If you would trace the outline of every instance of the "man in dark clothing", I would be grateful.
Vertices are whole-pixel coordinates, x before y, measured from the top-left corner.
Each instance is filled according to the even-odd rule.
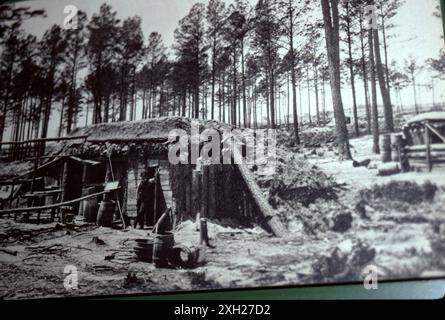
[[[139,223],[140,228],[143,229],[145,225],[149,223],[148,218],[149,220],[150,212],[153,212],[154,198],[155,180],[151,177],[147,171],[141,174],[142,179],[138,187],[137,192],[137,216],[134,225],[135,229]]]
[[[158,167],[149,167],[141,176],[142,180],[138,187],[137,194],[137,216],[134,227],[136,228],[139,223],[141,229],[145,225],[150,226],[154,226],[154,225],[166,209],[166,205],[165,200],[161,186],[159,175],[157,172]]]

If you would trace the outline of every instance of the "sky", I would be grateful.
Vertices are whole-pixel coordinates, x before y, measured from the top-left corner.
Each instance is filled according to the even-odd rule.
[[[38,18],[30,20],[24,25],[26,31],[40,36],[54,24],[62,24],[65,16],[63,9],[68,4],[74,5],[80,10],[86,11],[89,17],[94,13],[98,12],[100,5],[105,2],[110,4],[121,20],[129,16],[138,15],[142,17],[142,29],[147,38],[150,32],[156,31],[161,33],[166,44],[170,46],[173,42],[173,34],[179,20],[186,15],[194,3],[199,2],[206,3],[207,0],[91,0],[33,0],[21,2],[35,9],[45,8],[47,12],[47,19]],[[405,4],[401,7],[393,22],[397,27],[392,32],[398,34],[398,39],[392,41],[393,47],[390,52],[390,59],[397,59],[400,53],[411,54],[424,60],[440,49],[444,44],[438,41],[443,32],[440,20],[432,15],[438,0],[406,0]],[[250,3],[255,4],[257,0],[249,0]]]
[[[167,47],[171,48],[174,32],[179,20],[186,15],[194,3],[199,2],[206,3],[207,0],[78,0],[33,0],[20,2],[20,5],[38,9],[44,8],[48,18],[36,18],[26,21],[23,26],[26,32],[34,34],[39,38],[54,24],[62,24],[65,16],[64,9],[66,5],[75,5],[78,9],[86,12],[89,18],[98,11],[101,4],[107,1],[117,13],[118,18],[124,19],[130,16],[139,15],[142,19],[142,29],[146,39],[152,30],[161,33]],[[426,59],[437,57],[440,49],[444,47],[444,40],[439,38],[443,35],[442,21],[432,15],[439,0],[406,0],[392,22],[396,26],[389,32],[397,36],[389,40],[389,61],[395,60],[399,66],[403,66],[404,60],[411,56],[417,58],[422,64]],[[434,100],[445,102],[445,81],[436,80]],[[431,103],[433,99],[432,91],[425,87],[419,91],[420,103]],[[404,104],[414,104],[412,90],[408,88],[401,91]],[[431,75],[425,71],[418,75],[418,84],[431,84]],[[343,88],[343,98],[347,114],[351,103],[350,89]],[[302,94],[303,113],[307,112],[306,107],[308,103],[307,94]],[[358,83],[358,96],[362,97],[364,92],[360,92],[362,85]],[[255,4],[257,0],[249,0],[250,3]],[[327,99],[330,106],[330,100],[329,93]],[[316,97],[312,96],[312,103]],[[232,0],[225,2],[229,4]]]
[[[127,0],[34,0],[22,2],[26,5],[36,9],[41,8],[45,8],[47,12],[47,18],[43,19],[33,19],[28,21],[25,25],[26,30],[40,36],[53,24],[58,24],[62,25],[65,15],[63,11],[64,7],[69,4],[76,6],[78,9],[86,12],[90,19],[93,13],[97,13],[101,4],[105,2],[111,5],[113,9],[117,12],[117,17],[122,20],[130,16],[139,15],[142,19],[142,29],[146,38],[152,31],[156,31],[162,34],[165,43],[169,46],[173,43],[173,34],[179,20],[185,16],[195,2],[199,2],[206,3],[206,0]]]

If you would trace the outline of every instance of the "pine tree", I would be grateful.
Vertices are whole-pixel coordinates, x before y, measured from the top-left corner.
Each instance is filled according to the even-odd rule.
[[[141,27],[141,18],[137,16],[125,19],[119,29],[118,27],[118,36],[116,50],[116,60],[119,67],[120,80],[119,83],[119,98],[120,102],[119,115],[119,120],[124,122],[127,118],[128,104],[130,108],[129,119],[131,121],[135,120],[135,85],[134,81],[136,72],[136,68],[143,55],[143,43],[144,39]],[[105,103],[105,123],[108,118],[108,103]]]
[[[359,136],[360,132],[359,131],[358,117],[357,104],[357,99],[355,79],[354,62],[353,52],[354,40],[356,38],[357,34],[355,30],[356,13],[355,9],[352,4],[348,1],[344,1],[342,4],[341,25],[343,30],[346,34],[346,38],[348,59],[346,60],[346,64],[349,69],[349,75],[352,93],[353,103],[354,127],[355,135]],[[361,11],[361,8],[357,9]]]
[[[179,25],[174,34],[175,39],[175,43],[174,47],[178,58],[184,65],[188,73],[188,79],[191,85],[190,88],[193,98],[193,107],[192,118],[199,118],[200,108],[200,88],[202,84],[207,66],[207,47],[204,40],[205,31],[204,26],[204,16],[205,8],[204,4],[196,3],[185,17],[179,21]]]
[[[334,111],[336,125],[339,154],[342,158],[351,159],[348,134],[343,107],[341,92],[340,65],[340,51],[339,47],[340,43],[339,34],[339,23],[338,0],[321,0],[324,25],[328,60],[330,73],[331,89]]]
[[[78,76],[79,71],[87,66],[85,59],[86,55],[86,29],[87,17],[85,13],[79,10],[78,15],[78,25],[76,29],[66,30],[65,34],[66,38],[65,62],[66,74],[68,81],[68,97],[66,117],[66,131],[68,135],[71,131],[78,115],[80,107],[78,103],[77,94],[79,89]]]
[[[112,10],[111,6],[102,3],[98,14],[94,14],[87,27],[88,31],[88,36],[87,51],[90,68],[90,72],[87,78],[87,87],[90,91],[92,95],[94,105],[93,116],[93,123],[99,123],[103,121],[103,106],[109,99],[111,93],[107,85],[109,85],[109,78],[106,77],[111,75],[112,66],[116,56],[117,46],[116,48],[117,41],[119,20],[116,17],[116,12]]]
[[[276,129],[276,114],[275,97],[276,75],[276,70],[279,64],[279,59],[278,50],[279,46],[278,41],[282,33],[282,29],[277,18],[277,2],[274,0],[269,1],[259,0],[255,8],[255,14],[256,16],[253,42],[253,46],[257,51],[260,57],[262,66],[267,84],[268,90],[268,100],[269,104],[268,113],[270,110],[270,125],[272,129]]]
[[[57,79],[60,74],[59,67],[64,60],[65,59],[66,39],[60,26],[55,25],[44,34],[41,43],[40,41],[41,53],[40,52],[42,68],[45,70],[45,92],[43,104],[43,113],[41,138],[47,138],[48,132],[49,122],[52,110],[52,106],[54,91]]]
[[[207,32],[207,40],[209,43],[211,50],[211,119],[215,119],[215,92],[216,80],[217,66],[218,54],[221,49],[222,34],[224,27],[226,17],[225,4],[220,0],[210,0],[207,6],[206,14],[206,18],[208,27]]]

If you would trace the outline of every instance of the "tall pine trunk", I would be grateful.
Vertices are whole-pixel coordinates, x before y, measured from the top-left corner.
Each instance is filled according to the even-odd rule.
[[[312,125],[311,108],[311,103],[310,86],[309,69],[309,65],[307,68],[307,85],[308,103],[308,109],[309,125]]]
[[[371,114],[369,98],[368,76],[367,71],[365,50],[365,46],[364,37],[363,19],[364,18],[360,17],[360,39],[361,43],[362,61],[361,65],[362,69],[365,99],[365,103],[367,122],[367,128],[368,134],[370,134],[372,125],[371,120]]]
[[[294,9],[292,5],[292,0],[288,0],[289,16],[288,15],[289,21],[289,32],[290,48],[291,70],[291,74],[292,92],[293,96],[292,98],[293,120],[293,126],[295,142],[298,146],[300,144],[299,129],[299,125],[297,107],[296,84],[296,74],[295,70],[296,66],[296,61],[294,45],[294,24],[293,19],[294,13]]]
[[[63,121],[65,105],[65,95],[63,95],[62,100],[61,106],[60,119],[59,126],[58,137],[60,137],[62,136],[63,128]]]
[[[319,97],[318,78],[318,71],[316,65],[314,68],[314,81],[316,105],[316,112],[317,126],[321,125],[320,124],[320,120],[319,103]]]
[[[374,40],[374,45],[377,75],[379,82],[384,108],[385,130],[388,132],[394,132],[393,115],[391,100],[388,89],[386,84],[380,51],[379,33],[377,29],[373,30]]]
[[[247,123],[246,104],[246,88],[245,79],[244,52],[244,39],[241,39],[241,63],[242,83],[242,87],[243,111],[243,117],[244,127],[246,127]]]
[[[389,94],[390,96],[390,81],[389,74],[388,55],[388,50],[387,39],[386,30],[385,19],[383,16],[383,6],[381,9],[382,13],[382,17],[381,22],[382,28],[383,44],[385,63],[385,73],[387,88]]]
[[[236,57],[236,42],[234,42],[233,45],[233,98],[231,112],[231,124],[236,126],[237,122],[236,116],[237,94],[237,76]]]
[[[271,128],[274,129],[276,128],[275,115],[275,81],[274,77],[275,77],[273,68],[271,66],[270,71],[270,121],[271,119],[270,124]]]
[[[214,114],[215,96],[215,80],[216,74],[215,76],[216,70],[216,35],[213,36],[212,55],[212,70],[211,89],[211,119],[214,120]]]
[[[349,3],[346,3],[347,16],[348,16],[346,20],[347,27],[346,31],[347,31],[348,52],[349,58],[349,67],[351,84],[353,101],[354,128],[355,134],[357,136],[359,136],[358,114],[357,109],[357,103],[355,83],[354,67],[353,63],[352,48],[351,24],[350,17],[350,8]]]
[[[326,37],[325,36],[328,55],[328,60],[330,75],[332,99],[333,103],[336,126],[338,146],[339,156],[344,159],[351,159],[349,140],[342,100],[341,91],[340,64],[339,33],[339,25],[338,0],[321,0],[324,25]]]
[[[368,35],[369,49],[370,70],[372,102],[372,123],[373,145],[373,152],[377,154],[381,153],[380,152],[379,141],[379,133],[378,112],[377,99],[376,76],[375,69],[374,48],[372,30],[370,30]]]

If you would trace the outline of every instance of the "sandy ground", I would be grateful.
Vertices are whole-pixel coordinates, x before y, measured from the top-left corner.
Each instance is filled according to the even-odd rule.
[[[312,234],[306,233],[297,220],[302,211],[293,212],[297,219],[287,238],[274,238],[258,227],[253,229],[231,228],[209,222],[209,234],[214,248],[201,247],[200,254],[203,264],[189,270],[181,269],[156,269],[153,264],[136,261],[133,251],[134,239],[148,238],[148,231],[129,228],[125,230],[97,227],[77,220],[73,230],[56,223],[39,225],[14,222],[10,219],[0,219],[0,249],[8,249],[9,254],[0,250],[0,296],[6,299],[14,299],[68,296],[81,296],[211,289],[309,284],[314,283],[363,281],[363,269],[370,265],[377,265],[381,279],[403,279],[417,277],[436,277],[445,275],[445,249],[442,245],[445,234],[445,217],[442,212],[445,205],[444,189],[439,188],[433,201],[421,201],[413,204],[383,197],[364,201],[360,194],[361,190],[372,189],[375,184],[384,185],[393,180],[414,181],[418,183],[428,180],[443,186],[444,173],[410,173],[387,177],[376,177],[376,171],[363,168],[352,168],[351,161],[338,162],[333,152],[323,149],[323,157],[316,155],[305,158],[309,162],[315,164],[324,172],[333,176],[338,183],[344,183],[344,188],[337,192],[338,199],[334,201],[319,200],[301,209],[315,220],[320,220],[320,231]],[[186,221],[178,225],[175,235],[175,242],[196,247],[200,235],[192,221]],[[350,212],[352,220],[350,227],[344,232],[335,232],[329,228],[329,222],[325,218],[333,211]],[[379,159],[369,153],[370,136],[351,140],[354,156],[359,160],[366,158]],[[66,276],[63,269],[68,265],[76,266],[78,273],[78,290],[65,290],[63,283]],[[125,280],[130,272],[137,275],[132,281]],[[98,244],[94,237],[100,238],[105,244]]]

